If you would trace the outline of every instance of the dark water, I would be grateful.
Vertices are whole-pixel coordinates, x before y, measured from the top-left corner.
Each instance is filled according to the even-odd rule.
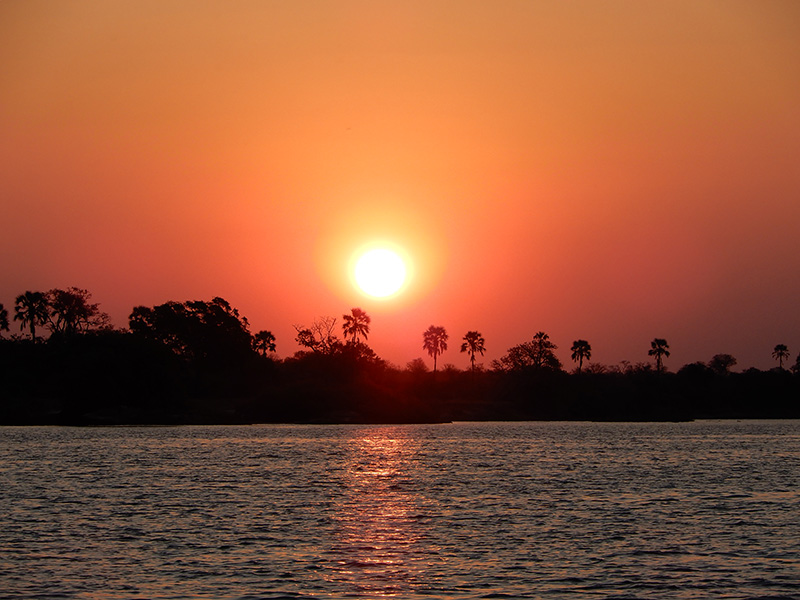
[[[262,598],[508,598],[611,599],[800,598],[800,421],[778,422],[701,422],[681,424],[472,423],[426,426],[278,426],[142,428],[0,428],[0,597],[17,599]]]

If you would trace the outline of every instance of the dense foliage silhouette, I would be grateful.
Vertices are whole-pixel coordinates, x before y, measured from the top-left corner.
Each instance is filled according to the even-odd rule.
[[[434,325],[423,333],[423,348],[435,359],[433,372],[420,357],[401,368],[386,363],[365,342],[371,319],[361,308],[344,315],[339,339],[335,317],[318,317],[310,327],[295,326],[301,350],[282,360],[275,353],[279,343],[270,331],[250,332],[248,321],[223,298],[134,307],[126,330],[113,329],[86,290],[72,289],[20,294],[15,304],[15,317],[24,333],[2,338],[9,317],[0,305],[0,424],[147,424],[293,422],[423,422],[461,420],[533,419],[582,420],[680,420],[700,418],[800,418],[800,355],[790,371],[782,368],[789,349],[781,344],[774,349],[779,366],[769,371],[748,369],[740,373],[730,371],[737,359],[728,354],[717,354],[707,363],[691,363],[672,373],[665,369],[661,358],[669,355],[666,340],[655,338],[648,353],[656,362],[606,366],[582,361],[591,359],[591,346],[584,340],[576,340],[570,348],[578,369],[567,374],[554,352],[558,348],[544,331],[537,332],[531,340],[511,348],[487,370],[474,362],[485,349],[485,340],[478,331],[468,331],[460,348],[470,356],[470,370],[462,371],[450,365],[437,369],[437,358],[448,348],[446,329]]]
[[[557,371],[561,369],[562,365],[554,352],[558,347],[549,339],[549,335],[541,330],[534,335],[532,340],[510,348],[504,356],[497,360],[493,361],[492,366],[495,370],[509,372],[535,370],[550,370]]]
[[[9,327],[8,312],[4,307],[4,305],[0,302],[0,334],[4,331],[9,331]]]
[[[736,358],[729,354],[717,354],[712,357],[707,366],[717,375],[726,375],[730,373],[731,368],[737,364]]]

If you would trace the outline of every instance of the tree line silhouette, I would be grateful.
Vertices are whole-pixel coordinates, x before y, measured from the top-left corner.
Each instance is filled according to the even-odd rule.
[[[5,383],[0,394],[0,424],[135,424],[283,422],[416,422],[505,419],[680,420],[699,418],[800,418],[800,354],[788,371],[783,364],[791,358],[786,344],[776,344],[772,355],[779,365],[770,371],[750,369],[734,374],[735,357],[718,353],[707,363],[692,363],[670,373],[663,362],[671,355],[665,338],[653,338],[648,353],[654,363],[591,364],[592,348],[588,340],[576,339],[570,349],[575,368],[568,373],[555,353],[558,347],[543,330],[534,334],[531,340],[513,346],[486,368],[475,360],[486,352],[486,340],[477,329],[464,333],[459,351],[468,355],[471,367],[464,372],[449,364],[440,369],[439,360],[448,349],[447,329],[433,324],[421,334],[421,349],[432,358],[433,370],[419,357],[400,368],[383,361],[368,345],[371,317],[357,306],[339,320],[331,315],[315,319],[310,326],[294,325],[299,350],[283,360],[276,355],[277,342],[270,330],[251,332],[248,320],[223,298],[133,307],[126,329],[115,329],[86,289],[71,288],[19,294],[13,306],[13,321],[19,323],[20,334],[10,334],[9,312],[0,303],[0,376]]]

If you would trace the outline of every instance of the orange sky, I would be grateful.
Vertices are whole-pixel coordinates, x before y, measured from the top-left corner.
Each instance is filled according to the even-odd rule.
[[[549,332],[567,366],[572,340],[588,339],[596,362],[644,361],[654,336],[670,341],[670,368],[724,352],[737,356],[739,367],[771,368],[773,345],[785,342],[794,356],[800,349],[800,5],[792,0],[635,2],[473,1],[122,2],[7,0],[0,4],[0,299],[8,307],[26,289],[78,286],[89,289],[118,326],[125,326],[132,306],[223,296],[248,317],[254,330],[272,329],[283,357],[296,351],[293,326],[360,306],[373,316],[370,343],[379,355],[401,366],[422,354],[422,332],[431,324],[445,326],[452,340],[442,360],[466,368],[469,357],[456,351],[465,332],[476,328],[486,337],[487,362],[541,330]],[[403,246],[414,260],[415,278],[402,298],[384,302],[366,299],[352,288],[346,270],[353,250],[378,238]]]

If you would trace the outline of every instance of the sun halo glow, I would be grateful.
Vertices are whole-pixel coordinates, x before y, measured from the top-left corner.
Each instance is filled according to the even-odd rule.
[[[401,291],[407,280],[407,269],[405,263],[399,254],[387,248],[380,247],[370,249],[360,254],[354,266],[353,274],[356,284],[361,291],[370,296],[377,298],[389,298]]]

